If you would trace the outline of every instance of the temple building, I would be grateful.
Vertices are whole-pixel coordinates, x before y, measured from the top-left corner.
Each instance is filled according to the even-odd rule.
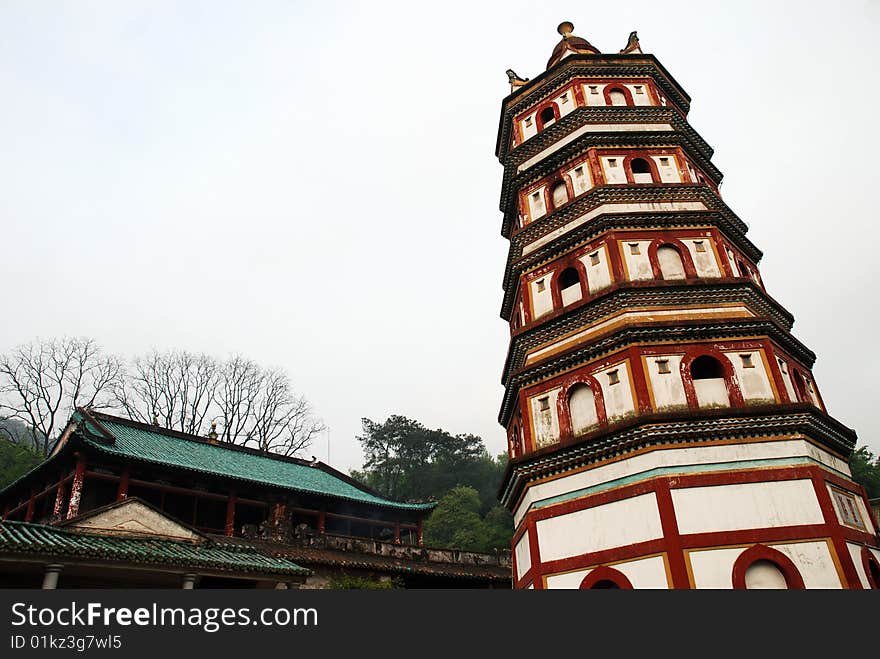
[[[515,588],[878,588],[880,573],[877,527],[863,489],[852,481],[847,461],[856,440],[855,432],[829,416],[811,370],[816,355],[792,334],[793,316],[766,291],[758,266],[762,253],[746,236],[747,226],[722,199],[711,147],[688,123],[690,97],[653,55],[643,53],[635,31],[619,54],[603,54],[564,23],[545,71],[529,81],[508,69],[512,92],[503,101],[496,150],[504,169],[501,193],[502,235],[509,240],[501,316],[509,323],[511,339],[503,374],[504,394],[498,421],[506,428],[510,461],[499,496],[515,518],[513,575]]]
[[[391,501],[318,460],[307,461],[219,442],[215,433],[200,437],[82,409],[77,410],[46,460],[0,492],[0,585],[30,587],[235,587],[270,588],[326,587],[341,577],[390,580],[406,587],[510,587],[509,558],[503,554],[484,554],[423,546],[422,524],[436,504]]]

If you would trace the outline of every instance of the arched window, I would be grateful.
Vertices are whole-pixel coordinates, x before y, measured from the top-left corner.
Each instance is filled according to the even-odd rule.
[[[664,280],[676,280],[685,278],[685,274],[684,265],[678,249],[670,245],[663,245],[658,249],[657,254],[661,275]]]
[[[631,169],[633,176],[634,183],[653,183],[654,181],[651,169],[649,163],[644,159],[640,158],[636,158],[631,161]]]
[[[862,563],[866,576],[868,580],[870,589],[880,589],[880,562],[867,546],[862,546]]]
[[[614,89],[609,92],[609,97],[611,101],[611,105],[616,106],[627,106],[627,100],[626,96],[623,91],[618,89]]]
[[[722,406],[726,407],[730,405],[729,397],[725,381],[723,365],[716,359],[708,355],[703,355],[693,360],[690,367],[691,376],[699,407],[715,407]]]
[[[804,377],[803,377],[798,370],[792,369],[793,373],[793,381],[798,400],[801,402],[805,402],[810,403],[812,400],[808,393]]]
[[[581,581],[580,589],[615,589],[632,590],[633,586],[627,576],[618,570],[607,566],[600,566],[590,571],[585,578]]]
[[[547,128],[555,122],[555,115],[553,107],[548,107],[541,111],[539,117],[540,121],[544,128]]]
[[[598,417],[597,413],[594,393],[591,387],[586,384],[577,384],[571,390],[568,399],[569,412],[570,416],[572,432],[575,437],[583,434],[598,424]]]
[[[737,266],[739,271],[740,277],[744,278],[749,276],[749,270],[741,260],[737,260]]]
[[[769,560],[757,560],[747,567],[745,574],[745,585],[746,589],[789,589],[784,574],[777,564]]]
[[[551,190],[551,195],[554,209],[558,208],[568,202],[569,198],[567,188],[564,182],[560,181],[553,186]]]
[[[578,271],[573,267],[568,267],[560,274],[559,283],[560,293],[563,305],[567,305],[581,299],[582,295],[580,277]]]

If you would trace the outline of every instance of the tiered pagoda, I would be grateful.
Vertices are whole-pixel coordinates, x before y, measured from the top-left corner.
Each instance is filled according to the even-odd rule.
[[[511,342],[503,373],[505,391],[499,418],[507,432],[510,462],[500,496],[515,518],[513,579],[516,588],[876,588],[880,583],[878,536],[863,489],[852,481],[847,461],[857,435],[828,414],[811,370],[816,355],[791,334],[793,316],[767,293],[759,271],[760,251],[746,236],[747,227],[718,194],[722,173],[711,163],[712,149],[687,121],[690,98],[654,56],[642,52],[635,32],[618,54],[603,54],[564,22],[545,72],[529,81],[508,70],[512,93],[503,101],[496,152],[504,168],[500,205],[503,215],[502,235],[510,241],[501,316],[510,324]]]

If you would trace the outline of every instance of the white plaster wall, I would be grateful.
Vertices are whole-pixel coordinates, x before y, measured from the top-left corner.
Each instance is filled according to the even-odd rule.
[[[588,162],[582,162],[566,172],[572,182],[574,194],[577,196],[586,192],[592,188],[592,181]],[[579,170],[580,174],[577,173]]]
[[[604,96],[604,91],[605,84],[596,83],[598,84],[585,84],[582,86],[584,97],[588,106],[605,106],[606,104]],[[595,92],[591,91],[591,87],[595,87]]]
[[[655,469],[670,469],[672,473],[684,473],[686,468],[713,465],[723,470],[728,462],[740,465],[749,461],[790,459],[793,464],[807,458],[848,476],[849,470],[846,462],[802,438],[787,438],[767,441],[725,445],[662,449],[640,454],[531,486],[527,489],[522,501],[514,515],[516,525],[534,502],[587,488],[605,485],[612,486],[618,479],[637,476]]]
[[[705,278],[717,278],[721,277],[721,272],[718,266],[710,237],[704,237],[706,238],[682,239],[689,252],[695,267],[698,276]],[[705,250],[702,252],[697,251],[696,242],[701,241]]]
[[[552,291],[553,279],[554,273],[550,272],[543,276],[537,278],[529,283],[529,288],[532,307],[532,318],[536,319],[553,310]],[[541,281],[543,281],[543,290],[539,290]]]
[[[579,282],[560,291],[563,305],[568,305],[581,299],[582,297],[582,289]]]
[[[529,531],[526,531],[521,538],[516,544],[514,549],[517,567],[517,579],[521,579],[526,572],[531,568],[531,559],[529,545]]]
[[[635,406],[629,375],[629,364],[627,360],[591,373],[598,381],[602,389],[607,417],[610,422],[634,413]],[[608,373],[614,370],[618,371],[619,382],[610,385]]]
[[[821,541],[770,545],[792,560],[804,580],[807,589],[841,589],[841,582],[827,543]],[[690,552],[689,557],[696,587],[706,589],[732,589],[733,566],[736,560],[748,547]]]
[[[634,589],[669,589],[664,562],[662,556],[654,556],[649,558],[639,559],[611,565],[612,568],[622,573],[628,578]],[[588,569],[562,574],[547,576],[547,589],[578,589],[583,579],[596,568],[588,568]]]
[[[529,210],[529,213],[531,220],[535,220],[545,215],[546,213],[546,207],[544,193],[546,186],[541,186],[540,188],[530,191],[527,197]]]
[[[684,356],[680,355],[653,355],[645,359],[645,367],[648,375],[656,409],[662,411],[669,408],[687,407],[687,400],[679,366]],[[657,360],[668,360],[669,373],[659,373]]]
[[[621,241],[620,243],[629,278],[631,280],[647,280],[655,278],[653,272],[648,254],[648,248],[651,241]],[[639,247],[639,254],[632,254],[630,244],[637,244]]]
[[[533,112],[520,120],[521,133],[524,141],[537,134],[536,113]]]
[[[533,424],[533,436],[537,449],[559,442],[559,425],[557,413],[557,401],[561,388],[556,388],[529,398]],[[549,409],[541,410],[540,398],[548,397]]]
[[[678,170],[676,157],[671,154],[666,155],[659,155],[651,156],[659,172],[661,182],[666,183],[680,183],[680,175]],[[665,165],[663,164],[665,158]]]
[[[624,159],[622,155],[611,157],[601,157],[600,160],[605,177],[606,183],[611,184],[626,184],[627,182],[624,164],[623,163]]]
[[[625,85],[632,95],[634,106],[651,106],[651,101],[647,85],[642,83],[638,84],[631,84]],[[637,88],[642,89],[640,94]]]
[[[757,350],[744,350],[735,352],[731,351],[724,353],[732,364],[744,399],[748,401],[761,401],[774,402],[775,398],[769,378],[764,365],[763,356],[763,351]],[[750,355],[754,366],[750,368],[744,368],[740,355]]]
[[[864,589],[871,589],[870,583],[865,572],[864,566],[862,562],[862,546],[854,543],[846,542],[847,548],[855,567],[855,569],[861,584]]]
[[[692,380],[699,408],[713,408],[721,406],[725,407],[730,405],[729,397],[724,378],[712,378],[706,379]]]
[[[573,435],[577,436],[580,435],[595,427],[598,423],[598,419],[595,396],[589,385],[583,384],[575,387],[570,390],[569,401],[568,400]]]
[[[606,247],[604,244],[592,251],[578,258],[584,265],[587,275],[588,290],[591,294],[606,288],[611,285],[612,279],[610,265]],[[591,254],[598,254],[598,262],[594,264]]]
[[[655,494],[650,493],[539,521],[536,526],[541,560],[545,562],[650,540],[662,537],[662,529]],[[628,520],[625,524],[620,520]]]
[[[778,362],[787,393],[791,402],[797,402],[797,395],[793,383],[789,367],[787,362],[781,358],[777,358],[777,362]]]
[[[569,89],[564,92],[554,99],[560,111],[560,118],[565,116],[577,107],[573,89]]]
[[[672,496],[680,532],[684,534],[823,523],[823,516],[811,482],[808,478],[788,481],[765,482],[673,489]]]
[[[821,408],[822,407],[817,393],[815,385],[811,377],[805,375],[804,378],[805,387],[807,394],[812,402],[815,406]]]

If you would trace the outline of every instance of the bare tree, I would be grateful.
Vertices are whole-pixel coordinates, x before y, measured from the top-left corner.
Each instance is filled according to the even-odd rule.
[[[16,419],[28,425],[31,444],[46,455],[55,437],[76,407],[105,408],[110,406],[111,391],[122,373],[122,363],[115,356],[105,355],[93,339],[80,337],[41,339],[19,346],[7,354],[0,355],[0,413],[6,419]]]
[[[233,356],[223,365],[215,397],[215,403],[219,411],[218,417],[222,422],[221,440],[231,443],[252,446],[259,449],[289,456],[304,451],[316,436],[324,430],[324,424],[314,417],[311,406],[306,399],[293,393],[288,376],[283,371],[276,369],[264,369],[252,361],[239,356]]]
[[[198,355],[184,351],[173,351],[162,353],[155,351],[134,359],[124,378],[120,378],[114,390],[114,402],[130,418],[147,423],[158,422],[161,426],[192,434],[202,434],[211,408],[218,379],[219,366],[213,358],[203,354]]]

